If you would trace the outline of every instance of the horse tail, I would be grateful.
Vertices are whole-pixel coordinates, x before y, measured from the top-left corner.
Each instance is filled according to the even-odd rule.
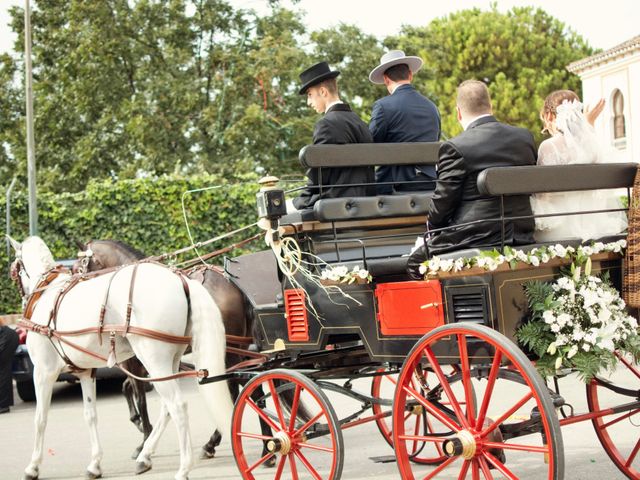
[[[191,298],[192,346],[196,369],[207,369],[210,377],[225,374],[226,339],[224,327],[219,308],[204,287],[197,282],[188,280]],[[212,415],[217,428],[222,433],[230,438],[230,429],[233,411],[233,404],[226,380],[198,386]]]

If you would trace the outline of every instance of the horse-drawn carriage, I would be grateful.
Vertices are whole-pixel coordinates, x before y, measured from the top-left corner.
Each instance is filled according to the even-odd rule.
[[[628,449],[617,444],[615,432],[639,413],[638,384],[640,374],[633,361],[620,353],[621,366],[610,379],[596,377],[586,385],[589,411],[578,415],[556,388],[550,388],[535,370],[533,353],[525,353],[515,344],[515,331],[530,315],[522,284],[528,280],[554,280],[571,262],[562,254],[530,265],[511,254],[511,262],[489,267],[451,268],[455,260],[478,257],[478,250],[457,251],[439,257],[450,266],[423,281],[411,281],[407,275],[407,259],[416,237],[424,233],[427,193],[359,198],[322,199],[309,211],[283,216],[283,194],[270,186],[259,195],[259,209],[277,258],[269,251],[239,257],[225,265],[228,276],[246,295],[254,313],[254,334],[259,350],[270,355],[262,364],[233,374],[251,379],[236,402],[232,427],[233,449],[242,477],[250,479],[258,466],[275,461],[274,478],[340,478],[343,458],[342,430],[374,420],[393,448],[402,478],[540,478],[559,479],[564,477],[563,443],[560,426],[590,420],[607,454],[628,478],[640,478],[636,459],[640,442]],[[543,192],[626,188],[629,194],[637,168],[633,164],[490,168],[477,178],[481,193],[501,198]],[[323,168],[342,165],[378,165],[386,163],[435,163],[437,148],[434,144],[310,146],[301,152],[301,161],[306,167]],[[592,272],[608,275],[619,289],[622,281],[622,258],[620,252],[596,248],[589,260]],[[362,403],[356,412],[337,417],[325,393],[345,395]],[[354,379],[372,377],[372,390],[364,394],[353,388]],[[356,272],[337,286],[322,271]],[[539,244],[512,247],[527,255],[550,246]],[[597,245],[619,245],[624,236],[595,239]],[[393,399],[380,393],[383,383],[394,383]],[[272,433],[262,434],[255,419],[261,419],[271,427]],[[581,239],[562,240],[562,248],[580,246]],[[284,392],[293,393],[293,405],[282,400]],[[302,396],[309,414],[298,411]],[[501,217],[487,221],[506,222],[504,210]]]
[[[588,412],[577,414],[560,393],[556,379],[571,372],[559,369],[552,389],[535,370],[536,355],[515,345],[515,332],[531,314],[522,286],[527,280],[553,280],[574,259],[566,251],[579,251],[580,239],[568,239],[543,261],[521,262],[550,247],[545,244],[513,246],[500,245],[500,261],[473,262],[468,259],[482,257],[482,252],[470,249],[439,256],[439,261],[448,268],[433,268],[427,280],[409,280],[406,261],[415,241],[425,231],[426,193],[358,198],[323,198],[309,211],[286,215],[283,192],[268,184],[259,195],[259,211],[270,249],[224,261],[226,276],[243,294],[253,321],[253,345],[248,349],[231,349],[245,359],[220,376],[213,371],[199,382],[204,385],[234,378],[246,382],[236,401],[231,424],[231,443],[242,478],[253,479],[258,468],[274,464],[273,478],[340,479],[344,457],[342,431],[372,421],[394,450],[401,478],[565,478],[561,426],[590,420],[607,454],[627,478],[640,478],[640,440],[630,448],[617,442],[616,429],[629,427],[640,412],[639,373],[634,359],[618,351],[619,367],[605,377],[595,377],[586,384]],[[499,198],[536,193],[604,189],[631,189],[637,165],[631,164],[490,168],[478,177],[478,188],[485,195]],[[319,169],[344,165],[420,164],[436,162],[437,144],[309,146],[300,153],[304,165]],[[600,246],[581,251],[591,271],[607,275],[620,290],[623,275],[620,237],[596,240]],[[353,412],[337,414],[329,399],[342,394],[360,405]],[[366,393],[353,386],[357,379],[372,379]],[[506,224],[505,212],[498,218],[485,220]],[[129,329],[128,312],[125,335],[145,331]],[[185,477],[190,459],[180,468]],[[128,294],[131,306],[133,279]]]

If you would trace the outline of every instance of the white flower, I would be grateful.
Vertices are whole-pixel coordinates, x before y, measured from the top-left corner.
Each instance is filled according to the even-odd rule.
[[[555,355],[555,354],[557,350],[556,343],[554,342],[552,342],[549,346],[547,350],[547,354],[548,353],[551,355]]]
[[[454,271],[459,271],[463,269],[465,265],[465,259],[463,258],[457,258],[454,263]]]
[[[550,259],[548,254],[544,253],[543,253],[540,259],[540,260],[542,263],[546,263],[549,262]]]
[[[567,358],[571,358],[577,354],[578,350],[578,347],[575,343],[570,349],[567,355]]]
[[[453,260],[451,259],[440,260],[440,267],[441,271],[445,272],[449,272],[453,267]]]
[[[419,267],[419,272],[422,276],[423,275],[426,273],[427,269],[427,267],[423,264],[422,263]]]
[[[363,269],[362,269],[357,272],[357,276],[362,279],[366,279],[369,277],[369,273],[367,270]]]
[[[551,250],[556,256],[561,258],[565,257],[567,253],[567,249],[563,246],[559,244],[554,245],[556,246],[550,248],[550,252]]]
[[[556,360],[555,365],[555,370],[561,369],[560,368],[562,364],[562,357],[558,357]]]
[[[529,259],[529,263],[534,266],[536,266],[536,267],[540,265],[540,259],[536,256],[531,256]]]
[[[338,267],[334,267],[333,270],[336,276],[341,277],[342,277],[346,276],[349,270],[348,269],[346,266],[336,266]]]
[[[543,318],[546,324],[552,324],[555,320],[555,316],[552,310],[545,310],[543,313]]]

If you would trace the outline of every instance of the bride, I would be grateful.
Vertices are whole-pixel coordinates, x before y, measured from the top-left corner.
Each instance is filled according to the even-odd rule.
[[[560,90],[552,93],[546,98],[540,115],[545,127],[543,131],[548,131],[552,136],[540,144],[538,155],[538,165],[576,164],[581,163],[604,163],[608,160],[603,155],[592,125],[605,104],[602,100],[592,111],[582,111],[582,106],[576,94],[569,90]],[[584,241],[619,233],[626,229],[627,221],[624,212],[589,214],[536,218],[536,241],[548,242],[579,237]],[[623,208],[615,191],[594,191],[538,194],[531,197],[532,208],[535,215],[568,212]]]

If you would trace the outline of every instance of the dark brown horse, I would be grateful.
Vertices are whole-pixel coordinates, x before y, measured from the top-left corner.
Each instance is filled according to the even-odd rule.
[[[216,302],[221,312],[227,334],[242,337],[251,337],[251,312],[241,291],[226,278],[221,270],[216,267],[204,266],[187,271],[189,277],[200,281]],[[146,257],[143,253],[123,242],[110,240],[92,240],[85,245],[79,244],[82,254],[73,267],[74,273],[94,271],[131,263]],[[131,420],[144,435],[143,445],[152,429],[148,416],[145,388],[146,383],[128,377],[123,384],[123,392],[127,399]],[[202,449],[202,458],[212,458],[215,454],[215,447],[221,442],[221,434],[216,430]],[[146,374],[140,362],[134,357],[127,361],[125,368],[140,377]],[[227,367],[246,359],[238,355],[227,353]],[[237,398],[239,391],[238,381],[230,381],[229,386],[233,399]],[[134,452],[133,458],[136,458],[142,444]],[[265,424],[266,434],[271,434]]]

